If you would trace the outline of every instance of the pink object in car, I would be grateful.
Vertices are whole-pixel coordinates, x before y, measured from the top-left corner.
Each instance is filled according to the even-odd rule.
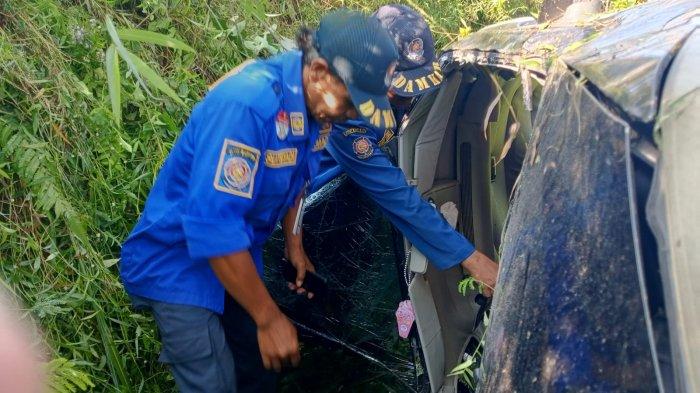
[[[412,304],[410,300],[406,300],[401,302],[400,302],[395,314],[397,320],[399,336],[405,339],[408,338],[411,328],[415,320],[415,315],[413,309]]]

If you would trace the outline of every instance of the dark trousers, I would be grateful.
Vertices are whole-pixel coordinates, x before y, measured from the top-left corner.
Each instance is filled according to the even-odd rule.
[[[159,360],[170,367],[180,393],[236,393],[235,368],[233,358],[227,344],[220,316],[209,310],[199,307],[166,303],[131,295],[132,303],[136,309],[149,310],[153,315],[159,330],[162,348]]]
[[[257,338],[257,327],[250,315],[226,292],[224,312],[222,320],[226,339],[233,354],[238,393],[271,393],[276,391],[277,375],[274,371],[269,371],[264,368],[259,349]]]

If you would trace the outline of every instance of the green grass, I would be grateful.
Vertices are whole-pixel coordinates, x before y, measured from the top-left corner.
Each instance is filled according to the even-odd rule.
[[[645,0],[603,0],[604,10],[609,12],[622,10],[633,6],[641,4],[645,2]]]
[[[94,391],[173,391],[172,377],[157,361],[159,344],[152,319],[132,311],[118,278],[117,261],[120,245],[136,221],[155,176],[178,135],[192,105],[200,99],[207,85],[246,58],[271,54],[303,24],[314,25],[325,11],[341,6],[371,11],[384,2],[376,0],[255,1],[133,0],[9,0],[0,4],[0,278],[26,305],[43,330],[54,359],[66,358],[51,365],[56,374],[79,389],[95,384]],[[407,1],[427,18],[441,47],[457,38],[459,33],[512,17],[532,14],[539,3],[535,0],[437,0],[429,2]],[[168,96],[163,89],[146,80],[147,92],[122,58],[118,69],[105,67],[105,55],[113,41],[105,28],[105,17],[110,16],[118,29],[141,29],[170,36],[192,48],[161,46],[152,42],[124,41],[124,46],[155,71],[173,93]],[[637,0],[610,0],[609,10],[629,6]],[[109,77],[119,89],[118,110],[114,109],[115,95],[108,92]]]

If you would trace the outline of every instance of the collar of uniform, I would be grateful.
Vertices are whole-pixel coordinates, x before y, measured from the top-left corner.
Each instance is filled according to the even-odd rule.
[[[310,135],[310,123],[307,113],[303,90],[302,73],[302,53],[299,51],[290,51],[279,56],[278,58],[281,68],[283,100],[283,109],[287,112],[290,123],[290,130],[287,139],[291,141],[299,141],[308,139]],[[301,125],[298,123],[301,118]]]

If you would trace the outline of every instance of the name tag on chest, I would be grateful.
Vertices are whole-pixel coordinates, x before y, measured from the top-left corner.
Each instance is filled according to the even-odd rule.
[[[265,153],[265,166],[272,168],[279,168],[291,166],[295,166],[297,164],[297,160],[298,152],[297,148],[284,148],[286,149],[274,150],[267,150]]]

